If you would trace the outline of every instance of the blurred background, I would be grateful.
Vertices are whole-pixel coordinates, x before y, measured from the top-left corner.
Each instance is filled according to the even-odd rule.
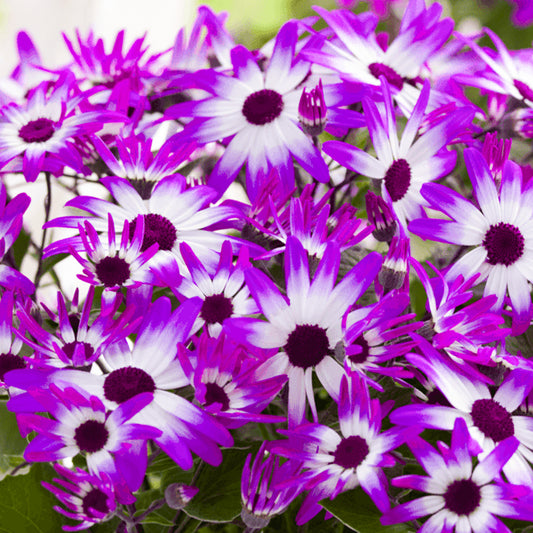
[[[229,14],[227,26],[238,41],[252,48],[258,47],[275,34],[283,22],[291,18],[303,18],[314,14],[312,6],[316,4],[329,8],[352,4],[355,10],[366,10],[369,2],[352,0],[224,0],[209,0],[202,2],[193,0],[81,0],[0,0],[0,43],[2,54],[0,75],[10,73],[16,62],[15,38],[18,31],[24,29],[30,34],[38,46],[45,64],[56,65],[67,60],[68,56],[60,32],[73,36],[75,28],[79,28],[83,36],[91,27],[97,36],[101,36],[112,42],[120,29],[127,28],[127,43],[147,32],[151,51],[157,52],[171,46],[179,27],[190,27],[195,16],[198,5],[205,4],[218,12],[226,10]],[[446,15],[451,16],[456,20],[456,28],[471,34],[486,24],[499,34],[510,48],[522,48],[530,46],[533,39],[533,26],[517,29],[511,22],[512,6],[508,0],[441,0]],[[396,0],[392,8],[400,18],[406,0]],[[533,0],[514,0],[519,3],[533,4]]]

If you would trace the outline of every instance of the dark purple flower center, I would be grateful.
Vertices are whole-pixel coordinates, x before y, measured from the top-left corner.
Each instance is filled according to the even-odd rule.
[[[75,350],[78,345],[83,345],[82,351],[84,354],[84,360],[86,361],[90,359],[94,354],[94,348],[88,343],[82,342],[78,342],[74,342],[68,343],[63,346],[62,349],[66,356],[70,359],[72,359]]]
[[[26,361],[22,358],[10,353],[5,354],[0,354],[0,381],[3,381],[6,373],[12,370],[18,369],[22,369],[26,367]]]
[[[108,440],[109,433],[104,423],[94,420],[88,420],[80,425],[75,431],[74,439],[79,449],[84,452],[93,453],[103,449]]]
[[[290,363],[295,366],[305,369],[317,365],[330,352],[329,341],[326,332],[321,326],[305,324],[303,325],[298,325],[290,334],[284,349],[288,356]]]
[[[479,486],[469,479],[464,479],[462,480],[457,480],[449,485],[444,495],[445,505],[447,509],[459,515],[469,515],[479,506],[481,499],[481,492]]]
[[[265,89],[249,94],[243,105],[242,112],[248,122],[255,125],[263,125],[271,122],[279,116],[283,110],[284,106],[283,100],[280,94],[273,90],[269,89]]]
[[[130,276],[130,271],[129,264],[122,258],[116,256],[114,257],[105,257],[96,264],[95,267],[96,274],[100,282],[106,287],[112,287],[118,285],[120,286],[128,280]]]
[[[514,435],[514,424],[510,413],[496,401],[491,399],[481,399],[475,401],[472,407],[471,415],[474,424],[482,433],[496,442],[500,442],[506,438]]]
[[[45,142],[53,136],[55,130],[53,121],[47,118],[39,118],[28,123],[20,128],[19,133],[19,137],[27,143],[41,142]]]
[[[524,251],[525,241],[519,229],[515,226],[504,222],[501,222],[495,225],[491,225],[486,233],[482,243],[487,251],[487,262],[492,265],[502,264],[509,266],[518,260],[522,255]]]
[[[144,392],[154,392],[156,387],[154,381],[150,375],[143,370],[139,368],[128,366],[113,371],[105,377],[104,386],[104,395],[106,399],[119,403],[122,403],[135,396]]]
[[[83,511],[86,516],[93,518],[98,516],[93,511],[97,511],[103,514],[108,514],[110,510],[107,503],[108,497],[104,492],[97,488],[94,488],[83,497],[82,504]]]
[[[387,171],[384,179],[386,188],[393,202],[397,201],[403,198],[407,192],[409,188],[411,180],[411,170],[408,162],[404,159],[399,159],[394,161]]]
[[[358,364],[364,363],[367,359],[369,355],[370,347],[363,335],[361,335],[354,341],[353,345],[360,346],[361,350],[359,353],[350,355],[349,359],[351,363]]]
[[[225,319],[230,317],[233,312],[233,305],[231,299],[226,297],[222,294],[214,294],[216,295],[207,296],[203,302],[200,314],[201,318],[208,324],[222,323]]]
[[[533,90],[526,84],[525,83],[518,80],[514,80],[514,84],[517,89],[523,98],[533,102]]]
[[[215,383],[206,383],[205,402],[205,406],[210,405],[214,403],[220,403],[222,406],[222,410],[225,411],[229,408],[229,398],[227,394],[224,389]]]
[[[369,448],[365,439],[359,436],[350,436],[350,437],[343,439],[338,445],[334,453],[334,463],[344,468],[355,468],[361,464],[368,454]]]
[[[144,234],[141,249],[143,252],[156,242],[159,246],[159,250],[171,250],[177,238],[177,232],[175,227],[172,222],[162,215],[150,213],[143,216],[144,220]],[[129,222],[130,240],[134,236],[136,225],[136,219]]]
[[[368,66],[370,73],[378,80],[380,76],[384,76],[389,83],[391,85],[395,87],[400,91],[403,87],[404,79],[396,72],[390,67],[384,64],[380,63],[373,63]]]

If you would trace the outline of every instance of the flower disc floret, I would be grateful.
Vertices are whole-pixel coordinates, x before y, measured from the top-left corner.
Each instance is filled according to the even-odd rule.
[[[320,363],[325,356],[330,352],[329,341],[325,329],[317,325],[302,324],[304,325],[297,325],[295,329],[290,333],[284,349],[288,356],[290,363],[295,366],[306,369],[315,366]]]
[[[474,425],[484,434],[496,442],[500,442],[506,438],[514,435],[514,424],[510,413],[496,401],[491,399],[478,399],[473,404],[471,414]]]
[[[393,202],[400,200],[404,197],[408,190],[411,182],[411,169],[408,162],[404,159],[399,159],[394,161],[387,171],[384,178],[385,186]]]
[[[517,227],[509,223],[499,222],[501,223],[491,225],[484,237],[482,244],[487,251],[487,262],[492,265],[502,264],[506,266],[512,265],[523,255],[525,243],[523,235]]]
[[[95,487],[83,497],[82,504],[82,509],[86,515],[92,518],[98,518],[99,513],[106,515],[109,513],[108,500],[108,495],[101,490]],[[97,511],[98,513],[93,512]]]
[[[106,287],[111,287],[125,283],[130,277],[130,268],[128,263],[122,258],[117,256],[113,257],[108,256],[101,259],[95,266],[96,275],[101,283]]]
[[[229,398],[227,394],[222,387],[215,383],[206,383],[205,404],[210,405],[214,403],[220,403],[222,406],[222,410],[225,411],[229,408],[230,403]]]
[[[214,295],[206,296],[201,308],[200,317],[208,324],[222,324],[225,319],[230,317],[233,313],[233,304],[230,298],[228,298],[222,294],[212,294]]]
[[[242,112],[247,121],[251,124],[258,125],[263,125],[274,121],[282,113],[284,106],[282,96],[277,92],[271,89],[264,89],[250,94],[246,99],[243,105]]]
[[[55,130],[53,121],[47,118],[39,118],[29,122],[20,128],[19,133],[18,132],[20,138],[27,143],[41,143],[50,139],[54,134]]]
[[[336,464],[344,468],[357,468],[362,463],[369,453],[369,447],[365,439],[357,435],[353,435],[341,440],[333,454],[335,464]]]
[[[456,480],[449,485],[444,495],[445,504],[446,508],[458,515],[469,515],[479,506],[481,499],[481,492],[479,487],[476,483],[469,479],[464,479],[460,480]]]
[[[74,435],[74,439],[81,452],[93,453],[102,450],[107,442],[109,437],[109,432],[104,423],[96,420],[88,420],[77,427]]]
[[[120,404],[137,395],[144,392],[154,392],[156,388],[153,378],[146,372],[139,368],[128,366],[112,371],[106,378],[104,384],[104,394],[106,399],[116,402]]]
[[[156,242],[159,246],[159,250],[171,250],[177,238],[177,232],[175,227],[169,219],[159,214],[152,213],[144,214],[144,234],[141,251],[145,251]],[[136,224],[136,218],[130,221],[129,231],[131,240],[135,232]]]

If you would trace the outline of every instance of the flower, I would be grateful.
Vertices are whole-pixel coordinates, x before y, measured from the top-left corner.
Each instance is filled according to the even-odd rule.
[[[78,106],[86,98],[82,95],[72,96],[79,92],[71,73],[66,73],[57,80],[50,90],[49,82],[43,82],[30,92],[27,101],[20,105],[13,103],[0,108],[0,169],[19,155],[22,159],[21,169],[27,181],[34,182],[41,171],[49,171],[55,174],[59,174],[65,165],[83,174],[89,173],[82,161],[81,156],[74,146],[74,140],[81,135],[93,133],[103,128],[106,122],[125,122],[127,117],[119,113],[103,110],[78,112]]]
[[[304,424],[288,430],[278,430],[289,437],[288,442],[279,442],[272,447],[274,452],[300,462],[303,471],[293,480],[284,481],[300,484],[310,490],[296,517],[296,524],[301,525],[315,516],[322,508],[319,502],[326,498],[333,499],[341,493],[352,489],[360,485],[382,512],[389,508],[389,499],[386,487],[386,478],[381,468],[396,465],[395,459],[388,453],[401,445],[412,432],[412,428],[393,428],[381,433],[382,419],[385,415],[378,400],[371,400],[365,382],[358,376],[343,376],[340,390],[338,410],[341,436],[330,427],[318,424]]]
[[[288,22],[279,30],[271,58],[264,74],[252,53],[240,45],[232,49],[231,56],[234,72],[234,78],[210,69],[194,73],[194,82],[201,88],[213,95],[203,100],[177,104],[165,112],[169,118],[196,117],[174,138],[177,144],[189,139],[205,143],[225,138],[230,139],[225,151],[209,178],[208,183],[222,195],[246,161],[247,171],[247,192],[252,202],[258,194],[258,185],[256,177],[260,171],[267,173],[270,167],[277,167],[286,190],[294,187],[294,171],[292,156],[308,172],[320,182],[329,182],[329,171],[320,153],[311,140],[298,126],[298,105],[302,91],[300,85],[309,73],[310,65],[305,61],[293,59],[298,35],[296,22]]]
[[[408,441],[408,445],[418,461],[430,476],[428,477],[413,474],[398,477],[392,480],[393,485],[428,493],[429,495],[402,504],[385,513],[381,520],[382,524],[387,525],[408,521],[431,515],[424,525],[418,529],[418,533],[441,532],[463,532],[484,533],[490,531],[510,531],[495,515],[530,521],[533,519],[533,511],[525,506],[520,505],[520,498],[530,493],[530,487],[504,484],[499,477],[500,472],[518,446],[518,442],[513,436],[501,441],[493,451],[473,467],[472,462],[475,448],[468,434],[464,420],[459,418],[455,421],[450,448],[439,441],[440,454],[418,436]]]
[[[27,446],[24,453],[25,460],[32,462],[55,461],[84,453],[90,473],[97,476],[107,476],[113,483],[119,503],[131,503],[134,499],[131,493],[139,488],[144,477],[147,459],[146,440],[158,437],[161,433],[160,429],[132,423],[131,418],[152,401],[152,394],[144,393],[131,398],[112,411],[108,411],[98,397],[88,395],[86,391],[69,387],[62,389],[51,382],[48,389],[33,389],[28,393],[43,407],[39,410],[47,412],[54,418],[25,413],[18,415],[20,422],[38,433]]]
[[[307,254],[300,242],[294,236],[288,236],[285,257],[285,270],[287,297],[283,296],[275,285],[263,272],[253,268],[245,270],[245,279],[251,293],[268,321],[249,318],[231,318],[226,320],[224,326],[229,335],[246,340],[249,344],[263,348],[283,348],[279,353],[265,361],[257,370],[265,377],[287,374],[289,379],[288,416],[290,427],[299,424],[305,419],[307,397],[313,417],[317,421],[317,413],[312,384],[313,369],[331,398],[338,399],[343,369],[330,355],[342,336],[342,317],[373,281],[381,265],[381,255],[372,251],[347,273],[339,284],[335,287],[340,261],[340,252],[336,244],[328,244],[311,282]]]
[[[492,305],[495,312],[501,311],[507,292],[512,306],[514,331],[518,333],[525,330],[529,325],[533,310],[531,302],[529,282],[533,281],[532,251],[529,244],[533,238],[533,214],[530,207],[533,201],[533,183],[523,184],[521,169],[516,163],[509,161],[504,165],[499,191],[484,156],[476,149],[470,148],[463,153],[479,208],[454,191],[440,184],[428,184],[423,187],[422,194],[432,207],[445,213],[451,220],[424,219],[414,220],[409,226],[409,230],[423,238],[474,247],[450,266],[446,273],[446,280],[454,280],[461,274],[466,280],[479,273],[478,283],[485,281],[484,295],[496,295],[498,300]]]
[[[529,370],[518,368],[511,370],[493,395],[485,381],[467,371],[452,361],[444,359],[427,341],[420,339],[418,344],[425,356],[412,353],[405,357],[416,368],[424,372],[440,390],[451,406],[414,404],[403,406],[391,413],[390,418],[393,423],[407,426],[417,424],[429,428],[451,430],[457,418],[464,418],[468,427],[468,432],[479,445],[480,458],[484,457],[494,449],[496,445],[509,437],[516,437],[519,443],[502,467],[509,482],[531,486],[533,482],[533,470],[529,464],[533,456],[533,425],[530,417],[513,415],[514,411],[521,405],[533,387],[533,373]]]
[[[186,243],[180,245],[181,254],[187,270],[181,269],[181,274],[177,263],[166,265],[154,270],[156,278],[164,285],[170,287],[173,293],[181,300],[199,296],[203,301],[201,311],[192,330],[197,331],[203,324],[212,336],[217,336],[222,330],[224,321],[231,316],[244,316],[254,314],[258,312],[257,306],[252,298],[244,281],[244,270],[250,266],[247,247],[241,247],[237,264],[233,265],[232,247],[229,241],[225,241],[222,245],[219,263],[214,274],[210,276],[205,268]]]
[[[145,218],[139,214],[131,226],[126,219],[121,234],[120,244],[117,248],[114,222],[111,213],[108,213],[108,223],[107,242],[103,241],[89,221],[84,221],[84,227],[80,224],[78,228],[83,245],[83,250],[87,255],[87,259],[83,258],[74,248],[70,250],[72,255],[83,267],[83,274],[78,274],[78,278],[90,284],[102,286],[107,290],[119,290],[123,287],[137,287],[142,284],[149,284],[153,278],[149,268],[149,262],[157,252],[159,247],[157,241],[145,248],[145,230],[144,226]]]
[[[205,332],[200,338],[197,347],[192,353],[188,353],[182,345],[178,346],[178,355],[184,371],[194,389],[195,399],[201,407],[228,428],[237,428],[249,422],[272,423],[285,421],[285,417],[261,413],[280,391],[288,378],[284,375],[263,379],[256,369],[261,363],[240,346],[236,344],[222,332],[218,338],[209,337]]]
[[[399,142],[390,85],[382,76],[381,81],[385,107],[385,114],[381,113],[375,103],[368,97],[363,98],[363,107],[371,138],[377,154],[377,159],[356,147],[340,141],[326,141],[323,146],[323,151],[345,167],[369,177],[381,180],[382,195],[386,200],[391,202],[396,216],[403,225],[409,220],[423,216],[422,205],[426,202],[419,192],[423,183],[437,179],[449,173],[455,165],[456,157],[454,152],[446,150],[446,146],[455,135],[458,130],[470,122],[472,115],[470,110],[466,108],[456,109],[414,141],[424,116],[430,92],[429,82],[425,83]]]
[[[63,477],[52,479],[58,486],[42,481],[43,486],[58,498],[65,508],[54,506],[55,510],[73,520],[80,520],[79,524],[73,526],[67,525],[62,526],[63,531],[79,531],[108,520],[114,515],[117,505],[113,485],[110,479],[102,478],[89,474],[80,468],[71,471],[57,463],[54,466],[56,472]]]
[[[103,354],[110,344],[124,338],[132,332],[140,319],[133,319],[136,309],[129,304],[119,318],[113,319],[121,303],[121,297],[109,302],[102,298],[99,313],[89,324],[94,295],[94,285],[90,285],[81,313],[77,312],[78,302],[78,290],[76,290],[69,313],[63,294],[58,291],[57,296],[57,315],[45,308],[51,320],[58,323],[57,328],[53,331],[48,330],[34,318],[29,309],[20,306],[17,313],[21,324],[32,337],[24,336],[22,328],[15,330],[18,337],[35,351],[34,357],[30,360],[33,367],[54,367],[58,368],[73,367],[88,369]]]

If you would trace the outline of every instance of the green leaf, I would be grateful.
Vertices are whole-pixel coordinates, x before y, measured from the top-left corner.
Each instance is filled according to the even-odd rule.
[[[381,513],[377,508],[368,495],[359,487],[356,489],[342,493],[334,500],[322,500],[321,505],[345,525],[357,533],[412,533],[413,530],[404,524],[399,524],[387,526],[382,525],[380,521]]]
[[[255,453],[259,447],[259,442],[249,447],[228,449],[223,451],[223,463],[218,467],[204,465],[198,478],[194,484],[200,490],[184,510],[190,516],[203,521],[220,523],[230,521],[240,515],[241,509],[241,494],[240,490],[242,469],[248,453]]]
[[[6,406],[7,400],[0,400],[0,480],[2,479],[17,466],[25,462],[22,456],[27,444],[26,440],[21,437],[16,420],[15,414],[7,410]]]
[[[0,455],[22,455],[26,447],[27,443],[25,439],[21,437],[18,427],[15,414],[7,410],[6,404],[8,400],[0,400]]]
[[[51,465],[45,464],[33,464],[29,474],[6,478],[0,482],[0,533],[58,533],[66,522],[60,514],[53,510],[53,506],[59,503],[57,499],[41,485],[41,481],[51,481],[55,473]]]
[[[31,238],[29,233],[28,233],[22,229],[14,244],[13,244],[11,248],[16,267],[20,270],[21,265],[22,261],[28,250]]]
[[[50,270],[51,269],[57,264],[70,255],[71,254],[63,253],[62,254],[58,254],[48,257],[44,259],[42,268],[41,273],[43,274]]]

